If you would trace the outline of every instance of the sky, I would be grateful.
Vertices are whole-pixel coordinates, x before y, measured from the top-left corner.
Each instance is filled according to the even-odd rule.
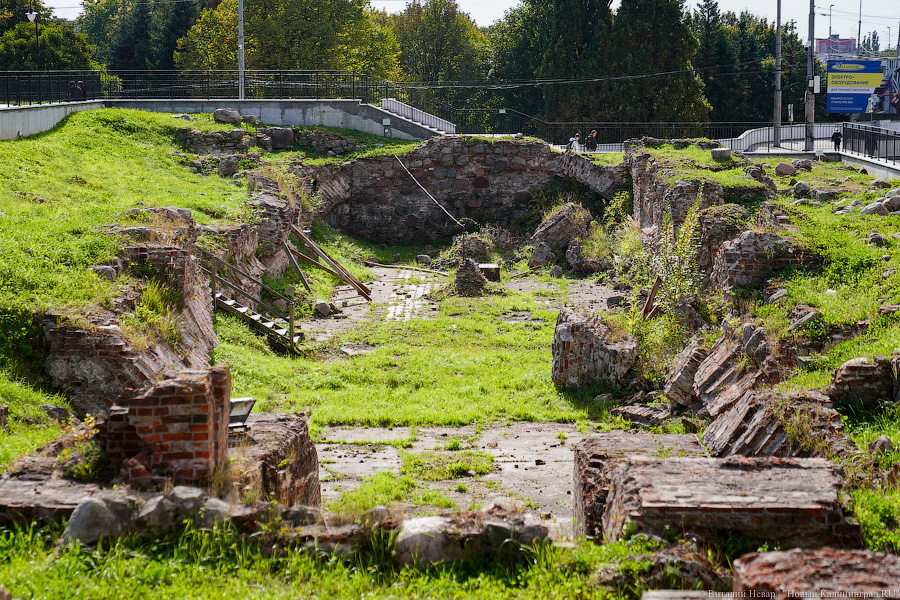
[[[827,37],[829,26],[829,10],[831,10],[831,23],[832,33],[847,37],[857,38],[860,4],[857,0],[817,0],[815,34],[817,38]],[[888,31],[890,27],[891,47],[896,47],[900,28],[900,3],[894,1],[876,0],[862,0],[862,36],[872,31],[878,31],[882,48],[887,47]],[[486,26],[501,18],[506,10],[518,4],[520,0],[458,0],[461,9],[469,14],[478,25]],[[754,3],[743,0],[718,0],[720,10],[739,13],[746,10],[775,22],[777,0],[760,0]],[[782,22],[793,20],[797,22],[800,36],[807,39],[809,8],[808,2],[795,0],[783,0],[782,5]],[[81,12],[79,0],[45,0],[46,5],[54,8],[54,15],[73,19]],[[372,5],[393,12],[402,11],[406,4],[406,0],[372,0]],[[687,6],[692,9],[698,4],[695,0],[689,0]],[[619,0],[614,0],[613,7],[617,7]]]

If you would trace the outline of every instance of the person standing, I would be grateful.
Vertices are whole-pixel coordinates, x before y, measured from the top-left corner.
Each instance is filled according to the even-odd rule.
[[[842,134],[840,129],[835,129],[834,133],[832,134],[831,139],[834,145],[834,149],[836,152],[840,151],[841,144],[842,140]]]

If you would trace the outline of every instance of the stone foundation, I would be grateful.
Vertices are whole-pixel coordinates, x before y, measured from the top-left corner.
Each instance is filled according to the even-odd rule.
[[[727,535],[740,534],[756,543],[769,543],[787,547],[817,548],[827,545],[859,546],[862,541],[860,526],[848,522],[842,511],[839,492],[843,485],[841,468],[825,459],[673,458],[658,458],[646,456],[629,456],[612,467],[609,477],[610,490],[603,515],[603,536],[609,542],[632,533],[643,533],[665,538],[693,532],[709,543],[721,542]]]
[[[309,436],[307,425],[302,417],[292,414],[253,413],[246,422],[246,432],[235,437],[229,453],[231,475],[236,489],[243,495],[251,494],[263,500],[279,502],[283,506],[299,505],[317,507],[321,504],[321,495],[317,451]]]
[[[170,374],[167,379],[132,397],[122,397],[110,411],[110,416],[100,429],[98,441],[115,467],[121,466],[120,476],[136,486],[152,486],[169,477],[182,481],[210,485],[216,475],[224,469],[227,455],[231,380],[228,366],[222,365],[208,370],[184,371]]]
[[[790,266],[797,267],[813,267],[818,261],[817,257],[810,252],[796,247],[787,239],[773,234],[745,231],[735,239],[722,245],[714,260],[706,285],[714,285],[726,291],[731,291],[740,288],[756,287],[764,283],[767,276]]]
[[[639,348],[636,340],[629,336],[614,341],[612,332],[600,317],[582,315],[569,308],[562,308],[559,313],[552,345],[553,360],[551,377],[557,389],[574,389],[602,382],[617,383],[623,379],[637,358]]]
[[[748,554],[735,561],[733,571],[733,590],[735,598],[770,598],[774,600],[787,600],[791,598],[859,597],[896,599],[900,598],[900,556],[860,550],[840,550],[832,548],[823,548],[815,551],[796,550]]]
[[[179,246],[139,245],[126,247],[122,254],[122,268],[137,267],[148,270],[182,295],[182,305],[177,317],[180,327],[180,337],[177,347],[161,341],[142,351],[135,350],[126,339],[116,315],[108,311],[96,311],[90,318],[90,327],[71,325],[61,318],[49,314],[44,323],[44,335],[49,351],[44,367],[54,386],[63,391],[74,405],[83,412],[103,416],[125,388],[144,388],[156,381],[159,374],[168,370],[187,368],[205,368],[209,362],[209,352],[219,343],[212,327],[212,302],[207,279],[201,272],[196,258]]]
[[[318,193],[321,200],[314,217],[348,233],[376,243],[422,243],[460,234],[460,228],[416,183],[406,170],[404,165],[424,188],[457,219],[470,218],[482,223],[508,227],[521,220],[531,208],[531,188],[545,184],[556,176],[579,181],[609,199],[626,183],[627,167],[600,166],[575,153],[556,154],[545,143],[518,141],[490,141],[456,137],[444,137],[431,140],[401,157],[404,167],[395,158],[361,158],[339,167],[301,167],[294,169],[294,174],[314,180],[311,191]]]
[[[631,455],[644,455],[705,456],[704,451],[697,441],[696,436],[667,434],[659,435],[621,431],[609,431],[585,440],[574,447],[574,479],[573,483],[575,534],[602,538],[602,522],[610,484],[609,477],[610,469],[618,462]]]

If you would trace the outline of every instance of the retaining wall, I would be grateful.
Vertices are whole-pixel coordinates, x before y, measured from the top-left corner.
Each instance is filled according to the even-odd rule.
[[[0,140],[13,140],[19,137],[26,137],[48,131],[70,114],[86,110],[92,110],[104,108],[104,103],[100,101],[86,101],[47,105],[27,106],[0,108]]]

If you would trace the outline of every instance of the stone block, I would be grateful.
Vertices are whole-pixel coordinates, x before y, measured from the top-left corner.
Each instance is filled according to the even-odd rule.
[[[706,456],[695,435],[651,434],[642,432],[610,431],[582,441],[574,447],[573,499],[575,523],[575,534],[601,538],[603,513],[609,489],[609,470],[617,462],[628,456],[639,455]]]
[[[609,492],[603,515],[603,536],[608,541],[622,539],[626,534],[640,533],[662,537],[692,533],[708,543],[717,543],[736,532],[755,543],[767,543],[790,547],[816,548],[835,543],[856,547],[862,543],[861,530],[847,520],[842,511],[839,493],[844,484],[840,467],[825,459],[744,458],[660,458],[645,456],[629,456],[613,465],[609,475]]]
[[[553,360],[551,377],[557,389],[574,389],[598,383],[620,383],[631,368],[637,358],[639,348],[637,340],[630,336],[617,337],[609,327],[599,317],[580,314],[569,308],[562,308],[559,313],[552,345]]]
[[[825,392],[831,400],[835,408],[861,409],[865,410],[876,409],[885,404],[896,402],[892,364],[892,360],[881,356],[876,356],[872,359],[861,357],[849,360],[835,370],[831,383]]]
[[[557,260],[557,256],[553,251],[550,246],[544,243],[540,243],[535,248],[529,260],[528,265],[531,269],[554,264]]]
[[[581,206],[571,203],[567,203],[556,210],[541,223],[531,238],[531,242],[535,244],[544,243],[551,247],[554,251],[565,251],[571,242],[585,233],[592,219],[591,214]]]
[[[321,500],[319,476],[319,463],[315,447],[310,438],[307,425],[303,418],[294,414],[252,413],[246,423],[246,439],[250,441],[249,445],[241,444],[239,440],[229,452],[232,473],[237,476],[236,486],[241,490],[246,490],[248,486],[263,499],[277,501],[283,506],[301,505],[318,508]]]
[[[220,123],[236,125],[240,125],[241,121],[241,116],[239,112],[233,109],[220,108],[214,110],[213,117],[215,122]]]
[[[715,160],[728,160],[731,156],[731,150],[728,148],[715,148],[710,150],[712,159]]]
[[[822,548],[814,551],[797,549],[787,551],[756,553],[746,555],[733,562],[733,594],[740,598],[768,598],[772,600],[787,600],[791,598],[900,598],[900,557],[892,554],[883,554],[865,550],[848,550],[833,548]]]
[[[782,162],[775,167],[775,171],[778,175],[783,176],[791,176],[796,173],[797,169],[791,165]]]

